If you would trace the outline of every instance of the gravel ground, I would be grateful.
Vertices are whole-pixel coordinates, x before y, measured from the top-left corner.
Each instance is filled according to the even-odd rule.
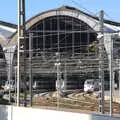
[[[99,111],[99,107],[98,100],[97,96],[96,96],[93,94],[88,94],[79,92],[66,95],[67,96],[61,97],[59,95],[59,100],[58,100],[57,96],[57,92],[53,92],[46,94],[42,96],[39,96],[35,97],[33,102],[34,104],[34,106],[38,107],[42,106],[44,109],[44,107],[50,109],[55,109],[57,110],[58,108],[62,110],[81,112],[88,113],[98,113]],[[120,104],[116,103],[113,103],[113,113],[117,115],[118,117],[120,114]],[[109,112],[109,101],[105,101],[105,113],[108,114]],[[59,107],[56,106],[59,105]],[[57,102],[59,101],[59,103]]]

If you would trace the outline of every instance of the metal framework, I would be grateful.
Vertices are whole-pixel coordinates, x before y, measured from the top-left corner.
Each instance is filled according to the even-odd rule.
[[[18,7],[18,39],[17,56],[14,52],[13,67],[17,68],[17,106],[21,105],[20,104],[20,85],[21,77],[23,77],[22,80],[26,85],[26,79],[30,80],[29,84],[30,91],[30,106],[32,106],[32,100],[33,92],[32,85],[35,80],[39,80],[40,84],[40,90],[47,91],[56,91],[56,80],[59,84],[59,88],[58,93],[60,93],[62,84],[60,85],[62,79],[64,83],[64,91],[71,89],[81,89],[86,78],[91,78],[100,79],[101,83],[100,94],[101,99],[100,103],[103,103],[99,107],[100,112],[104,114],[104,78],[106,75],[106,70],[108,73],[109,69],[108,58],[106,52],[104,48],[103,39],[98,40],[96,36],[100,33],[103,34],[103,13],[101,13],[100,18],[100,31],[95,31],[87,24],[83,21],[79,19],[65,15],[60,15],[60,11],[56,10],[57,15],[44,18],[39,21],[33,25],[26,31],[25,24],[25,0],[19,0]],[[26,106],[26,92],[24,98],[25,101],[24,106]],[[112,104],[111,102],[110,114],[112,114]],[[119,68],[113,66],[115,70],[119,70]],[[16,70],[12,73],[15,74],[16,79]],[[100,53],[98,50],[100,46]],[[59,108],[60,106],[59,102],[58,104]],[[26,88],[24,91],[27,92]],[[60,55],[56,55],[56,53],[59,54]],[[112,80],[112,75],[111,78]],[[111,96],[112,98],[112,93]]]
[[[49,17],[40,21],[31,27],[27,32],[27,34],[32,33],[33,45],[32,54],[33,52],[32,61],[32,66],[33,78],[36,73],[40,76],[46,74],[48,77],[51,73],[55,77],[56,70],[54,65],[56,61],[56,53],[59,53],[60,57],[61,67],[61,71],[64,71],[64,63],[66,63],[66,72],[69,77],[70,73],[80,75],[85,74],[90,71],[93,72],[98,72],[98,61],[97,48],[91,52],[90,48],[93,44],[97,45],[97,33],[92,30],[89,26],[82,21],[79,20],[72,17],[66,16],[60,16],[58,10],[57,14],[58,16]],[[79,86],[78,82],[80,82],[80,80],[76,81],[72,80],[70,81]],[[27,67],[26,71],[28,75],[29,73],[29,67]],[[26,57],[26,66],[30,66],[27,63],[29,63]],[[29,51],[29,46],[26,46],[26,51]],[[85,32],[81,32],[86,30],[91,31],[93,32]],[[26,40],[29,41],[29,39]],[[61,73],[64,74],[64,72]],[[51,83],[54,84],[54,83],[55,82]],[[50,82],[49,80],[48,83]]]

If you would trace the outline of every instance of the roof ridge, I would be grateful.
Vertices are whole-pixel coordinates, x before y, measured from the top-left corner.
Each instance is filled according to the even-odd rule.
[[[17,27],[17,25],[16,24],[10,23],[3,21],[0,20],[0,25],[2,25],[16,29]]]
[[[56,9],[67,9],[80,12],[84,14],[97,20],[99,20],[99,17],[92,15],[87,12],[85,12],[77,8],[71,6],[65,5],[62,6]],[[120,26],[120,22],[118,22],[107,19],[104,18],[104,22],[111,25]]]

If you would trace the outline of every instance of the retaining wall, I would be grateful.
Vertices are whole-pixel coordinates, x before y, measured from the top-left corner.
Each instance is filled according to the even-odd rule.
[[[0,108],[0,120],[120,120],[120,118],[115,117],[103,116],[93,114],[89,115],[91,114],[83,114],[77,113],[67,112],[59,111],[51,110],[41,109],[27,108],[21,107],[9,106],[5,106],[1,105]]]

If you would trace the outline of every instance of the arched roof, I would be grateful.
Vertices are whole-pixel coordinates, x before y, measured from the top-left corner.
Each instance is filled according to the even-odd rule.
[[[55,9],[43,12],[33,17],[26,22],[26,30],[27,30],[32,26],[41,20],[45,19],[45,18],[54,16],[61,15],[73,17],[81,20],[82,21],[83,21],[96,31],[98,30],[97,22],[96,19],[93,18],[84,14],[83,12],[78,10],[78,9],[67,6],[62,6],[62,7]],[[14,34],[12,39],[10,43],[9,42],[8,46],[13,46],[17,44],[17,36],[18,35]]]
[[[9,23],[8,22],[0,21],[0,43],[2,47],[6,46],[9,41],[10,41],[10,37],[16,32],[17,26],[17,25]]]
[[[94,31],[98,31],[99,29],[99,22],[98,18],[83,12],[75,8],[67,6],[62,6],[62,7],[55,9],[43,12],[33,17],[26,22],[26,30],[27,30],[32,26],[41,20],[45,19],[45,18],[54,16],[61,15],[73,17],[78,19],[84,22],[90,26]],[[104,29],[107,31],[116,31],[120,30],[119,23],[110,21],[108,20],[104,20],[105,24],[104,25]],[[6,46],[13,46],[17,45],[17,36],[18,35],[14,34],[12,39],[8,45]]]
[[[62,6],[64,7],[61,7],[57,9],[50,10],[39,14],[35,16],[29,20],[28,21],[26,25],[26,29],[28,29],[33,25],[43,19],[47,18],[48,17],[60,15],[68,16],[76,18],[81,20],[82,21],[83,21],[87,24],[92,28],[95,30],[97,30],[98,29],[96,25],[97,23],[97,21],[91,17],[89,16],[88,16],[82,12],[78,10],[75,8],[70,7],[66,6]]]

